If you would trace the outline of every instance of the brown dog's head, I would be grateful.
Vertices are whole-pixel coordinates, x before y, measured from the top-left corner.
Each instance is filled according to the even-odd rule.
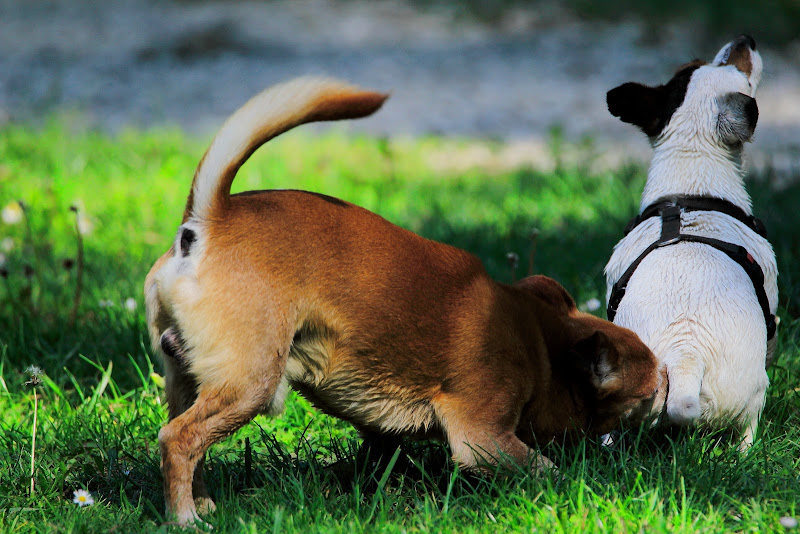
[[[665,383],[659,369],[658,361],[650,349],[631,331],[590,315],[594,320],[585,321],[593,333],[574,344],[567,355],[566,368],[571,371],[582,393],[583,406],[588,416],[586,430],[594,434],[605,434],[618,427],[621,421],[640,422],[650,415],[654,406],[664,405],[658,398],[665,398]]]
[[[657,359],[650,349],[632,331],[578,310],[573,299],[562,286],[550,278],[540,275],[527,278],[517,283],[517,287],[535,295],[546,303],[552,312],[552,317],[561,324],[559,339],[547,339],[553,373],[553,380],[559,380],[569,391],[570,403],[576,408],[571,420],[575,428],[562,430],[568,433],[574,431],[603,434],[619,426],[621,420],[639,422],[649,415],[652,409],[665,395],[665,382],[660,372]],[[554,397],[552,411],[559,414],[565,409],[561,400]]]

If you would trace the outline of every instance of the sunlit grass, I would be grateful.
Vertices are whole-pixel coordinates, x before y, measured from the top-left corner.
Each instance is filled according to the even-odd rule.
[[[191,139],[176,131],[130,132],[115,136],[72,130],[56,121],[39,130],[9,125],[0,131],[0,208],[22,200],[27,218],[0,225],[3,278],[0,299],[0,531],[154,532],[164,520],[156,434],[166,418],[158,366],[147,343],[141,289],[146,271],[174,238],[195,166],[207,140]],[[209,484],[220,508],[209,520],[221,532],[297,531],[302,532],[489,532],[777,531],[780,516],[796,517],[800,482],[800,337],[798,273],[799,186],[777,191],[760,181],[753,189],[756,211],[765,219],[779,259],[782,317],[777,364],[769,371],[772,381],[759,439],[750,455],[740,456],[724,436],[629,429],[617,447],[608,449],[589,439],[571,448],[551,447],[546,452],[562,467],[563,481],[537,480],[523,474],[486,480],[463,475],[447,459],[447,449],[437,444],[411,444],[389,473],[384,465],[367,463],[349,471],[359,439],[348,425],[315,411],[304,399],[292,394],[280,418],[260,418],[211,450],[207,464]],[[270,143],[243,167],[233,189],[302,188],[336,196],[374,210],[394,223],[477,254],[497,280],[512,280],[505,254],[514,251],[522,258],[515,277],[526,274],[531,229],[539,228],[534,269],[559,279],[581,302],[605,296],[602,269],[629,216],[634,213],[645,175],[640,167],[624,167],[612,172],[590,172],[587,165],[563,165],[552,171],[496,166],[471,168],[456,163],[474,148],[474,142],[436,140],[392,141],[330,133],[318,136],[300,130]],[[76,270],[77,237],[73,205],[84,219],[85,281],[76,321],[70,325]],[[38,395],[35,492],[31,497],[29,476],[34,395]],[[45,371],[44,383],[32,389],[24,370],[33,363]],[[90,490],[96,503],[80,508],[73,502],[73,490]],[[500,150],[496,144],[483,143],[482,150]]]

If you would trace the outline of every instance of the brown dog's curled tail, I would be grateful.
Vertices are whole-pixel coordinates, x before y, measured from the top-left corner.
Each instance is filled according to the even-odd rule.
[[[231,185],[239,168],[262,144],[294,127],[309,122],[338,120],[365,117],[378,110],[389,95],[360,89],[335,79],[304,77],[271,87],[252,98],[228,119],[217,134],[197,167],[184,214],[184,222],[190,218],[204,220],[212,216],[221,216],[228,205]]]

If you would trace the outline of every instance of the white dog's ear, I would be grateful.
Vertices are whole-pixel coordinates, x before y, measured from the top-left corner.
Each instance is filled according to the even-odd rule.
[[[728,145],[737,145],[751,140],[758,120],[758,107],[755,99],[742,93],[732,92],[724,95],[718,100],[719,110],[717,127],[721,140]]]
[[[638,126],[650,137],[658,135],[663,127],[662,118],[663,111],[666,105],[664,92],[662,87],[651,87],[632,82],[628,82],[607,92],[607,104],[609,112],[623,121]]]

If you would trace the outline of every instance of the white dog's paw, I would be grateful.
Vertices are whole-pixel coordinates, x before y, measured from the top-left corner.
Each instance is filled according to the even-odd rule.
[[[701,417],[701,410],[699,398],[691,396],[682,396],[674,399],[672,398],[667,398],[667,415],[669,420],[673,423],[681,425],[691,425]]]

